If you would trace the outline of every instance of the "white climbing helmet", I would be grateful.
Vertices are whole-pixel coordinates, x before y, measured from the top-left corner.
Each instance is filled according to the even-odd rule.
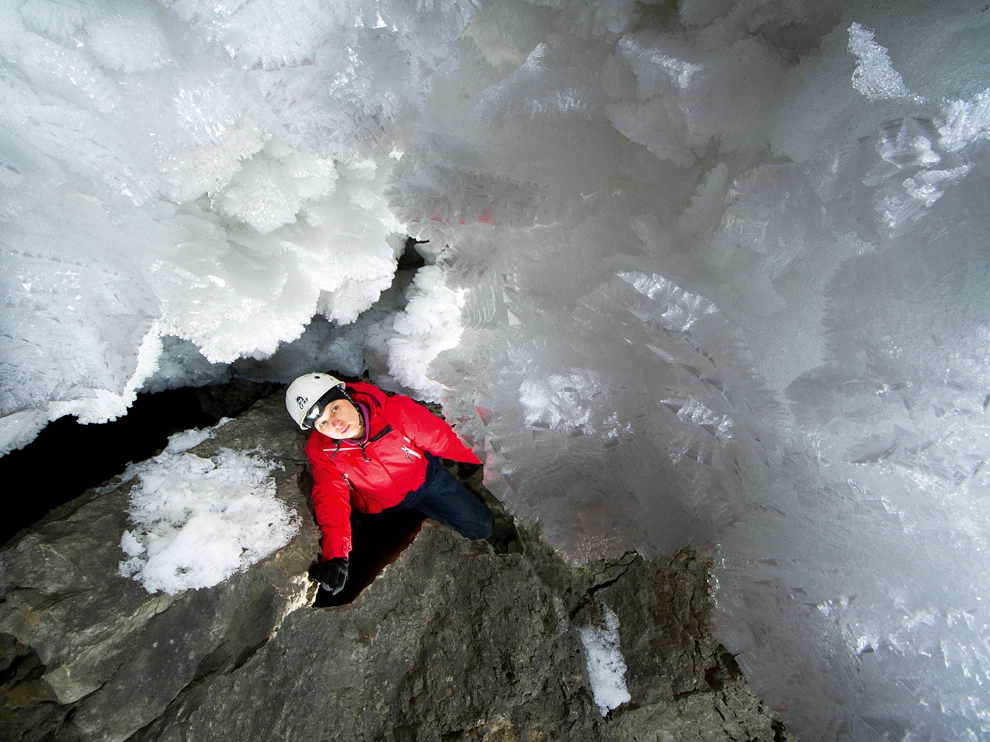
[[[331,375],[323,373],[309,373],[298,377],[287,387],[285,399],[286,407],[290,415],[303,431],[311,428],[315,419],[322,411],[323,405],[319,405],[320,409],[315,416],[310,414],[326,394],[330,391],[339,388],[339,392],[334,397],[347,398],[344,382]]]

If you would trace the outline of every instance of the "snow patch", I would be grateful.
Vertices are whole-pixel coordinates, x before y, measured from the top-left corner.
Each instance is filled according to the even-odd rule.
[[[173,595],[181,591],[214,586],[238,571],[242,571],[283,547],[300,529],[298,514],[275,497],[276,485],[270,474],[280,465],[265,458],[261,452],[236,451],[222,448],[208,459],[187,451],[210,436],[211,431],[195,430],[174,435],[165,451],[153,459],[128,467],[125,477],[139,479],[131,490],[129,514],[133,527],[122,534],[121,547],[128,558],[119,563],[120,575],[140,581],[150,594],[163,591]]]
[[[594,699],[603,717],[619,706],[630,701],[631,697],[626,687],[624,676],[627,668],[621,651],[618,632],[619,620],[615,613],[607,606],[602,604],[604,612],[604,627],[591,626],[580,628],[579,632],[586,651],[587,670],[592,689]]]

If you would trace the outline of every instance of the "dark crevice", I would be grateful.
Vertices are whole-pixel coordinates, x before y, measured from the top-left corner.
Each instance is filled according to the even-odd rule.
[[[707,669],[704,674],[705,682],[710,690],[721,691],[725,684],[723,674],[720,670],[719,666],[716,665]]]
[[[409,510],[375,515],[362,515],[352,521],[353,548],[349,558],[348,579],[343,590],[334,596],[320,587],[313,605],[321,608],[348,605],[390,564],[413,542],[425,518],[418,511]]]
[[[263,641],[243,649],[234,659],[232,664],[225,674],[238,670],[245,664],[260,650],[267,645],[270,637],[266,637]]]
[[[23,682],[35,680],[42,677],[47,669],[34,649],[19,642],[13,635],[4,633],[0,637],[0,692],[6,693],[7,689]]]
[[[626,575],[632,564],[640,557],[634,552],[628,552],[619,559],[606,565],[610,568],[620,567],[619,571],[615,573],[607,579],[588,588],[583,596],[570,611],[569,618],[573,621],[576,617],[592,600],[597,592],[613,585]]]
[[[724,723],[726,720],[726,714],[722,710],[722,705],[728,707],[728,702],[723,692],[719,692],[719,695],[712,701],[717,701],[720,698],[722,703],[721,705],[716,702],[713,703],[713,707],[716,712]]]
[[[123,471],[128,463],[142,461],[161,452],[172,434],[188,429],[212,426],[222,418],[235,416],[277,389],[279,385],[234,382],[230,384],[199,388],[183,388],[139,396],[125,416],[107,423],[81,426],[74,417],[64,417],[50,423],[29,445],[0,457],[0,480],[10,483],[32,482],[39,473],[49,471],[56,457],[58,462],[57,486],[48,487],[37,496],[18,497],[18,508],[8,511],[0,526],[0,544],[6,544],[21,530],[37,522],[53,509],[74,499],[90,488],[103,484]]]
[[[425,266],[426,262],[423,256],[415,247],[418,244],[428,244],[430,240],[417,240],[409,236],[405,242],[403,254],[398,258],[397,267],[397,271],[414,271]]]
[[[721,691],[727,683],[737,680],[743,675],[733,655],[720,644],[716,650],[716,662],[705,671],[704,677],[709,689],[716,691]]]

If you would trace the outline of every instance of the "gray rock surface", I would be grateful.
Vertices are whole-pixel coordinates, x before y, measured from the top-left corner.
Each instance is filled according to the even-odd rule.
[[[319,537],[312,524],[280,552],[212,589],[186,591],[177,595],[149,594],[138,582],[119,576],[120,538],[128,526],[126,509],[132,481],[93,490],[53,512],[35,527],[20,534],[0,554],[0,643],[6,651],[0,658],[0,667],[5,665],[0,736],[9,739],[41,739],[52,733],[63,739],[124,740],[162,714],[177,699],[197,691],[205,681],[231,671],[272,635],[287,614],[307,604],[311,589],[305,576]],[[266,449],[285,467],[274,473],[278,497],[307,517],[309,504],[298,480],[306,474],[298,436],[281,422],[273,397],[219,430],[218,435],[191,451],[207,458],[220,447]],[[57,486],[57,478],[45,478],[50,486]]]
[[[706,562],[691,552],[650,563],[633,554],[615,561],[571,569],[532,532],[517,529],[501,510],[495,539],[473,543],[429,522],[414,541],[352,604],[326,609],[311,608],[316,589],[304,576],[318,550],[318,530],[312,521],[302,435],[290,425],[278,393],[226,425],[192,452],[208,457],[219,448],[264,449],[285,467],[274,473],[278,497],[297,510],[304,522],[300,535],[274,555],[212,588],[154,595],[118,573],[130,483],[111,483],[60,508],[0,551],[0,738],[14,740],[616,740],[783,740],[784,731],[752,693],[733,662],[709,635]],[[577,627],[600,623],[604,604],[616,613],[631,701],[602,718],[594,701]]]

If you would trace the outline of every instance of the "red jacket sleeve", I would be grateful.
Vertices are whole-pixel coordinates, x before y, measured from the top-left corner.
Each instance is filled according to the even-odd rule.
[[[481,460],[457,436],[449,424],[412,399],[403,395],[396,394],[388,398],[389,415],[400,419],[401,429],[421,448],[439,457],[472,464],[480,464]]]
[[[352,548],[350,516],[351,510],[349,485],[340,472],[330,463],[316,460],[307,447],[314,481],[312,497],[317,522],[323,534],[322,543],[322,560],[340,557],[347,558]]]

